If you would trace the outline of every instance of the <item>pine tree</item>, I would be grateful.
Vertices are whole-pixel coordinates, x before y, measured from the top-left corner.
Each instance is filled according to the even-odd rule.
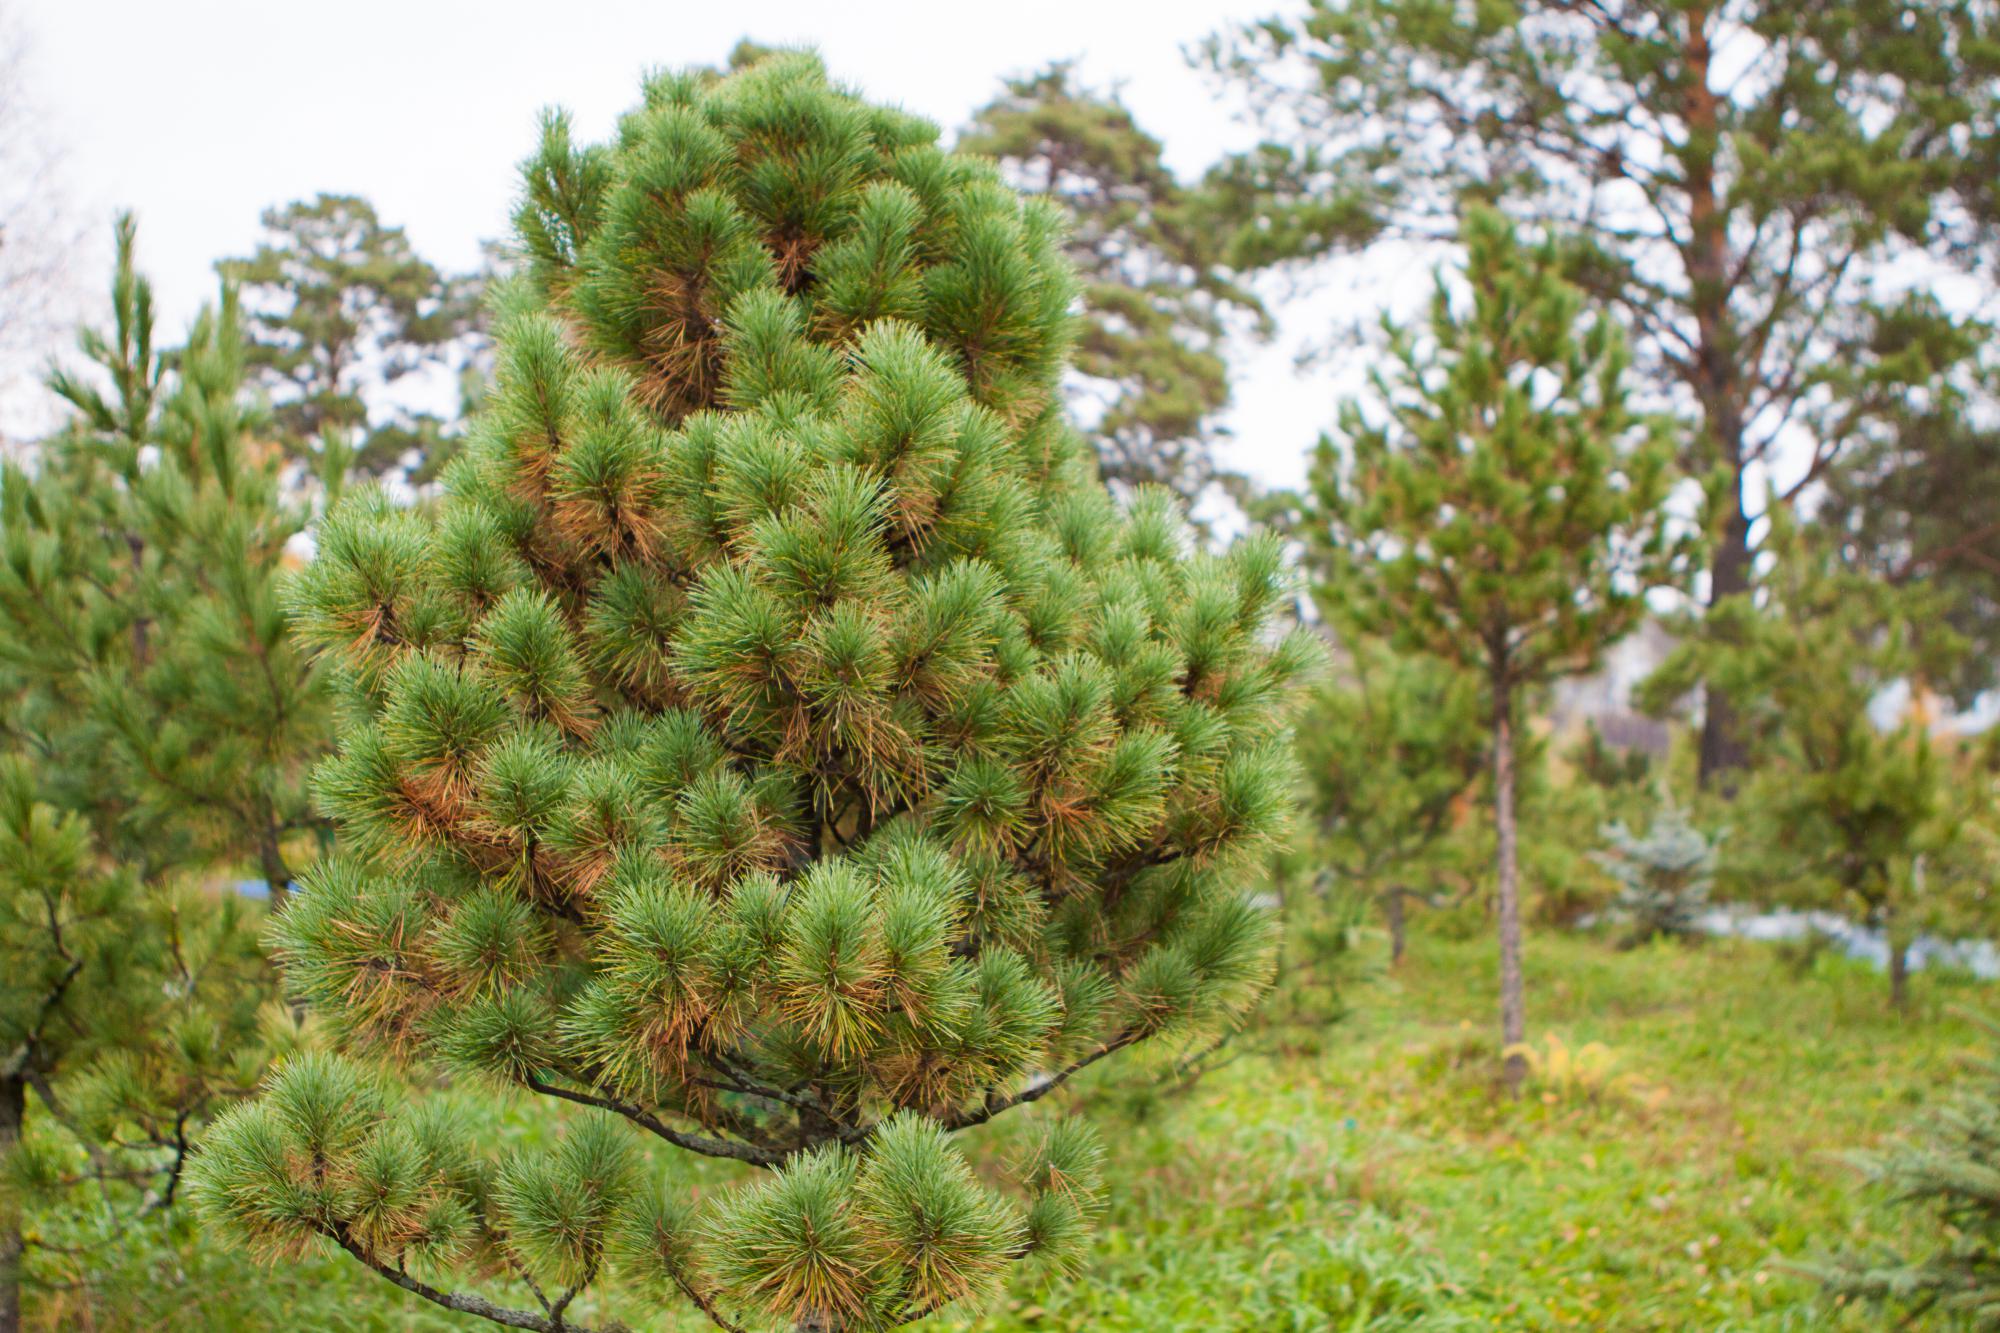
[[[1812,523],[1841,530],[1854,555],[1879,577],[1900,585],[1921,579],[1942,596],[1939,618],[1970,645],[1950,678],[1931,683],[1950,690],[1957,703],[1970,708],[1980,693],[2000,682],[2000,518],[2000,433],[1989,424],[1991,398],[1950,393],[1929,401],[1913,401],[1897,414],[1889,429],[1851,452],[1829,473],[1826,491],[1813,508]]]
[[[1503,1040],[1511,1049],[1525,1038],[1515,813],[1518,705],[1524,691],[1562,675],[1584,672],[1644,614],[1643,593],[1668,575],[1670,556],[1662,510],[1669,479],[1669,437],[1635,418],[1626,404],[1624,343],[1610,320],[1586,313],[1581,292],[1561,279],[1554,245],[1524,247],[1500,214],[1480,209],[1466,219],[1468,300],[1455,300],[1442,273],[1424,332],[1390,328],[1394,364],[1376,378],[1373,403],[1345,406],[1340,441],[1323,440],[1316,456],[1304,526],[1326,573],[1318,592],[1340,626],[1385,636],[1397,650],[1432,654],[1476,675],[1485,688],[1495,820]],[[1523,1061],[1511,1054],[1506,1061],[1509,1088],[1518,1086]]]
[[[1214,453],[1226,435],[1218,419],[1231,400],[1225,344],[1233,322],[1261,328],[1269,320],[1261,304],[1225,267],[1226,230],[1212,225],[1214,205],[1200,189],[1181,184],[1163,160],[1163,148],[1118,97],[1082,85],[1071,62],[1057,62],[1029,76],[1008,81],[1004,95],[977,111],[956,146],[997,158],[1011,183],[1061,204],[1072,221],[1066,250],[1083,277],[1083,317],[1072,368],[1104,392],[1089,433],[1105,480],[1128,487],[1148,483],[1167,485],[1192,504],[1214,483],[1237,481],[1219,471]]]
[[[1686,408],[1685,470],[1712,479],[1717,526],[1706,599],[1712,604],[1748,589],[1752,578],[1751,509],[1763,465],[1786,453],[1787,500],[1809,493],[1842,453],[1872,438],[1909,403],[1939,391],[1984,335],[1899,278],[1899,271],[1963,273],[1979,227],[1995,218],[1992,162],[2000,149],[2000,29],[1988,0],[1901,0],[1859,5],[1766,0],[1541,0],[1453,5],[1381,0],[1308,0],[1293,14],[1246,25],[1209,42],[1207,62],[1262,110],[1269,140],[1227,170],[1268,260],[1321,255],[1371,228],[1392,237],[1452,237],[1465,200],[1485,200],[1569,240],[1568,275],[1624,323],[1648,386]],[[1726,693],[1709,690],[1700,757],[1704,784],[1744,763]]]
[[[197,321],[186,346],[168,355],[155,346],[151,289],[134,267],[132,223],[118,224],[112,331],[82,337],[96,375],[57,375],[52,386],[77,410],[74,422],[40,448],[31,469],[10,465],[0,476],[0,954],[0,1138],[11,1218],[0,1330],[17,1327],[19,1214],[78,1176],[150,1213],[174,1203],[191,1142],[219,1102],[249,1090],[259,1076],[259,1008],[276,998],[276,983],[255,939],[255,909],[210,883],[255,867],[281,895],[297,843],[320,826],[307,807],[307,772],[328,736],[328,699],[317,674],[288,639],[276,588],[284,550],[303,518],[281,503],[272,462],[259,459],[242,391],[245,352],[232,296]],[[31,1272],[72,1262],[53,1246],[26,1256]],[[29,1091],[48,1121],[21,1143]],[[102,1243],[89,1209],[56,1211],[84,1223],[84,1240]]]
[[[272,393],[274,423],[280,439],[295,457],[310,458],[335,434],[353,442],[353,467],[370,476],[392,472],[411,449],[440,445],[438,420],[422,413],[400,420],[371,405],[369,389],[394,382],[441,361],[450,344],[473,331],[484,275],[452,280],[416,253],[402,228],[384,224],[371,202],[357,196],[321,194],[264,213],[265,238],[251,256],[221,261],[219,271],[241,291],[252,341],[250,357],[255,379]]]
[[[1312,693],[1299,725],[1299,760],[1307,779],[1308,809],[1316,819],[1318,833],[1310,852],[1364,898],[1379,904],[1390,927],[1392,964],[1405,953],[1407,903],[1430,898],[1427,882],[1457,847],[1453,834],[1488,757],[1488,716],[1479,678],[1433,656],[1393,653],[1377,640],[1356,639],[1348,672]]]
[[[1855,1160],[1871,1184],[1894,1200],[1909,1218],[1906,1244],[1851,1249],[1806,1266],[1840,1302],[1864,1301],[1897,1318],[1894,1327],[1920,1327],[1918,1320],[1937,1315],[1953,1321],[1950,1326],[1987,1331],[2000,1329],[2000,1277],[1996,1277],[1993,1257],[2000,1244],[2000,1207],[1992,1183],[2000,1165],[2000,1066],[1988,1055],[1938,1105],[1925,1109],[1905,1134],[1881,1151],[1858,1155]]]
[[[577,1301],[687,1301],[725,1328],[750,1320],[819,1331],[891,1327],[993,1290],[1018,1260],[1069,1263],[1097,1204],[1097,1151],[1083,1126],[1053,1121],[1019,1168],[1020,1203],[975,1178],[953,1135],[1048,1095],[1119,1050],[1230,1025],[1257,994],[1268,967],[1267,919],[1245,894],[1244,873],[1286,816],[1292,780],[1279,697],[1314,655],[1310,635],[1272,636],[1286,581],[1276,541],[1198,555],[1170,496],[1151,490],[1118,510],[1058,405],[1075,289],[1053,207],[1019,200],[989,164],[940,151],[935,126],[831,86],[815,57],[775,53],[729,75],[656,75],[609,145],[582,147],[555,115],[529,163],[517,224],[526,271],[499,299],[497,383],[434,517],[358,495],[329,517],[294,595],[298,631],[347,681],[353,715],[316,785],[344,846],[312,871],[275,928],[289,986],[365,1055],[500,1083],[554,1111],[593,1108],[551,1147],[494,1159],[448,1121],[397,1109],[353,1055],[296,1061],[209,1136],[196,1170],[213,1221],[268,1257],[334,1245],[416,1297],[522,1328],[579,1328]],[[641,1139],[768,1173],[700,1206],[643,1158]]]
[[[1926,680],[1949,676],[1964,643],[1941,625],[1939,591],[1924,582],[1896,585],[1843,562],[1834,533],[1800,527],[1780,517],[1766,542],[1778,558],[1757,589],[1715,607],[1644,687],[1645,700],[1657,709],[1691,689],[1697,679],[1721,679],[1744,704],[1743,730],[1756,766],[1744,796],[1749,865],[1778,901],[1853,913],[1887,940],[1892,1001],[1900,1009],[1907,1001],[1907,950],[1917,931],[1927,925],[1985,933],[1991,922],[1980,904],[1986,872],[1971,833],[1986,795],[1960,771],[1972,760],[1932,733],[1921,708],[1891,719],[1878,712],[1886,692],[1900,683],[1921,696]]]
[[[1662,801],[1644,835],[1635,833],[1620,821],[1606,825],[1602,834],[1608,846],[1594,857],[1619,886],[1611,911],[1631,924],[1629,941],[1640,944],[1656,937],[1683,938],[1698,934],[1700,915],[1707,910],[1715,876],[1718,842],[1694,826],[1687,811],[1669,797]]]

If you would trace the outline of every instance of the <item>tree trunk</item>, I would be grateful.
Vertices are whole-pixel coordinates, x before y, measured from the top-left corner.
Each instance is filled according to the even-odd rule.
[[[1496,823],[1497,901],[1500,957],[1500,1001],[1503,1047],[1514,1048],[1526,1040],[1521,951],[1521,930],[1517,871],[1512,700],[1512,683],[1500,678],[1494,682],[1493,745],[1492,759]],[[1520,1052],[1514,1050],[1503,1058],[1505,1087],[1510,1096],[1518,1096],[1526,1071],[1526,1060]]]
[[[1709,604],[1748,589],[1751,566],[1748,523],[1743,506],[1746,472],[1744,407],[1746,384],[1731,303],[1733,259],[1727,190],[1718,173],[1721,138],[1717,130],[1722,99],[1709,82],[1714,54],[1710,24],[1718,19],[1717,9],[1698,3],[1684,11],[1684,70],[1680,111],[1691,132],[1679,155],[1686,182],[1690,243],[1686,251],[1690,304],[1697,328],[1689,381],[1701,408],[1710,456],[1697,459],[1697,472],[1718,462],[1727,469],[1730,511],[1712,556]],[[1734,787],[1729,774],[1744,767],[1748,756],[1738,737],[1733,702],[1709,681],[1698,760],[1698,781],[1705,790],[1718,782],[1726,792]]]
[[[1401,886],[1391,888],[1385,896],[1384,909],[1391,942],[1391,968],[1398,966],[1403,959],[1406,945],[1406,892]]]
[[[1703,789],[1716,789],[1729,796],[1734,793],[1734,776],[1747,765],[1747,753],[1738,733],[1734,701],[1710,681],[1705,692],[1704,716],[1698,755],[1698,782]],[[1732,468],[1730,512],[1715,547],[1712,560],[1709,606],[1749,589],[1752,554],[1749,543],[1749,521],[1744,510],[1742,492],[1746,479],[1739,455],[1730,454]],[[1719,441],[1723,448],[1740,450],[1741,425],[1732,423],[1724,413],[1726,419],[1717,425],[1718,436],[1725,430],[1734,430],[1728,441]]]
[[[795,1325],[795,1333],[841,1333],[841,1324],[832,1314],[818,1313],[808,1313],[800,1318]]]
[[[1909,973],[1908,956],[1910,942],[1907,935],[1893,927],[1884,932],[1888,955],[1888,969],[1892,1007],[1900,1014],[1907,1012],[1909,999],[1908,992]]]
[[[18,1333],[21,1328],[20,1281],[20,1265],[23,1243],[19,1218],[9,1212],[0,1233],[0,1333]],[[0,1078],[0,1160],[11,1154],[20,1139],[25,1113],[27,1084],[24,1078]],[[15,1205],[10,1203],[0,1206],[10,1209]]]

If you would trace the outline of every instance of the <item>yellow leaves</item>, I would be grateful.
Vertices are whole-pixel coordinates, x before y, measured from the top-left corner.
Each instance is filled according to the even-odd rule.
[[[1619,1069],[1620,1058],[1608,1045],[1595,1040],[1573,1049],[1555,1032],[1544,1033],[1544,1044],[1540,1049],[1531,1043],[1514,1043],[1503,1050],[1503,1059],[1511,1060],[1517,1057],[1523,1060],[1544,1104],[1625,1102],[1650,1112],[1662,1108],[1670,1094],[1665,1085],[1651,1083],[1632,1071]]]

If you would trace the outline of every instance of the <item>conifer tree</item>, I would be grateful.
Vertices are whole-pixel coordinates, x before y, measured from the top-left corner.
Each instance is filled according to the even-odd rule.
[[[1404,955],[1408,901],[1429,898],[1425,885],[1456,845],[1452,833],[1489,756],[1488,714],[1478,677],[1434,656],[1393,652],[1376,639],[1356,638],[1344,678],[1315,689],[1304,709],[1299,730],[1299,760],[1307,779],[1308,804],[1319,834],[1310,852],[1362,895],[1379,904],[1390,927],[1392,964]]]
[[[1072,222],[1066,249],[1083,278],[1083,318],[1072,368],[1109,391],[1089,432],[1105,480],[1124,485],[1164,484],[1192,502],[1220,478],[1214,453],[1224,434],[1218,419],[1231,398],[1225,343],[1232,321],[1260,326],[1269,321],[1261,304],[1225,267],[1227,229],[1213,225],[1213,205],[1199,188],[1182,184],[1164,161],[1162,144],[1142,127],[1119,97],[1083,86],[1071,62],[1056,62],[1029,76],[1009,80],[1004,95],[977,111],[957,143],[960,150],[995,156],[1013,184],[1062,204]]]
[[[353,466],[370,476],[390,472],[409,449],[440,445],[438,420],[425,414],[398,421],[370,408],[370,383],[389,384],[440,361],[450,343],[468,333],[476,321],[482,276],[453,280],[416,253],[402,228],[384,224],[373,205],[359,196],[322,194],[264,212],[265,238],[251,256],[221,261],[217,269],[243,293],[250,333],[252,376],[272,393],[275,431],[293,456],[310,459],[335,434],[353,442]]]
[[[1075,289],[1054,207],[1018,199],[987,163],[941,151],[934,126],[832,86],[815,57],[775,53],[729,75],[656,75],[608,145],[581,146],[561,115],[548,119],[516,219],[526,271],[500,298],[497,382],[434,517],[357,495],[328,517],[293,599],[299,633],[346,680],[353,715],[316,788],[343,835],[275,927],[288,984],[345,1034],[355,1055],[298,1060],[209,1135],[196,1168],[213,1221],[268,1257],[334,1245],[417,1298],[524,1329],[601,1327],[607,1305],[687,1302],[724,1328],[884,1329],[992,1291],[1018,1261],[1071,1262],[1098,1200],[1097,1148],[1082,1125],[1050,1121],[1017,1171],[1018,1201],[974,1176],[954,1135],[1047,1095],[1117,1051],[1233,1023],[1266,976],[1268,926],[1243,877],[1286,813],[1292,782],[1280,695],[1313,658],[1312,637],[1270,633],[1286,582],[1275,541],[1198,555],[1170,496],[1154,490],[1117,509],[1057,401]],[[485,1077],[567,1117],[555,1145],[496,1158],[446,1120],[397,1108],[359,1060],[374,1051],[403,1067]],[[744,1163],[766,1174],[699,1205],[644,1146]]]
[[[1594,857],[1619,886],[1611,910],[1630,924],[1629,942],[1642,943],[1656,937],[1687,937],[1698,933],[1698,917],[1707,909],[1715,876],[1717,840],[1697,829],[1684,808],[1668,798],[1662,801],[1644,835],[1635,833],[1622,822],[1609,823],[1602,832],[1608,846]]]
[[[1316,257],[1366,234],[1452,238],[1467,200],[1482,200],[1569,240],[1567,274],[1624,323],[1646,384],[1685,411],[1684,468],[1711,481],[1716,519],[1706,598],[1712,604],[1750,587],[1756,478],[1768,462],[1786,468],[1786,501],[1809,493],[1844,453],[1878,437],[1910,403],[1938,392],[1984,337],[1898,273],[1970,272],[1976,232],[1996,219],[1993,160],[2000,151],[2000,16],[1988,0],[1903,0],[1866,4],[1803,4],[1790,0],[1533,0],[1455,5],[1384,0],[1310,0],[1212,39],[1206,61],[1258,108],[1268,139],[1222,171],[1269,262]],[[1743,766],[1726,693],[1708,691],[1699,764],[1704,784]]]
[[[249,1091],[258,1078],[259,1007],[276,998],[276,981],[256,943],[254,911],[232,892],[217,900],[208,881],[259,870],[280,895],[299,841],[320,826],[307,807],[307,774],[328,733],[327,694],[304,654],[290,643],[276,588],[285,546],[303,518],[280,502],[273,460],[259,456],[243,394],[244,346],[232,295],[200,317],[185,346],[168,355],[155,344],[151,288],[133,266],[133,225],[118,223],[112,331],[82,336],[94,375],[57,375],[52,386],[75,408],[75,421],[41,447],[31,469],[10,465],[0,476],[0,1037],[0,1147],[10,1219],[79,1176],[149,1212],[174,1203],[190,1144],[219,1101]],[[18,1228],[9,1225],[0,1330],[16,1327]],[[31,1091],[49,1132],[19,1143]],[[66,1268],[59,1247],[25,1256],[31,1267]]]
[[[1518,708],[1523,692],[1561,675],[1584,672],[1644,614],[1643,593],[1670,573],[1662,506],[1668,485],[1670,441],[1626,406],[1624,342],[1610,320],[1586,312],[1581,293],[1559,276],[1554,245],[1523,246],[1496,212],[1479,209],[1466,219],[1468,298],[1456,299],[1442,273],[1425,330],[1389,329],[1394,363],[1376,378],[1373,403],[1345,406],[1338,443],[1321,441],[1303,526],[1326,571],[1319,593],[1340,626],[1385,636],[1398,651],[1431,653],[1476,675],[1485,688],[1495,820],[1502,1035],[1510,1049],[1525,1038],[1515,811]],[[1508,1086],[1517,1088],[1524,1064],[1513,1054],[1506,1059]]]
[[[1907,952],[1916,932],[1927,925],[1985,934],[1991,916],[1980,905],[1988,872],[1972,830],[1989,795],[1963,780],[1970,759],[1931,733],[1930,718],[1920,706],[1893,717],[1881,711],[1886,692],[1902,684],[1921,697],[1925,681],[1950,675],[1964,643],[1941,625],[1939,590],[1923,581],[1899,586],[1843,562],[1832,532],[1801,527],[1779,516],[1767,541],[1778,559],[1754,591],[1714,607],[1643,688],[1646,701],[1657,709],[1689,690],[1697,679],[1722,679],[1744,703],[1744,733],[1756,765],[1745,795],[1749,867],[1779,901],[1852,913],[1886,938],[1891,1000],[1900,1009],[1907,1001]]]
[[[1880,1151],[1857,1155],[1855,1160],[1872,1186],[1885,1192],[1909,1218],[1901,1243],[1846,1250],[1806,1266],[1838,1300],[1865,1302],[1897,1320],[1892,1327],[1963,1327],[1988,1333],[2000,1327],[2000,1278],[1992,1259],[2000,1244],[2000,1203],[1992,1184],[2000,1165],[2000,1066],[1989,1053],[1936,1105],[1926,1108],[1904,1134]],[[1930,1325],[1931,1315],[1953,1321],[1948,1325]],[[1989,1039],[2000,1034],[1989,1021]]]

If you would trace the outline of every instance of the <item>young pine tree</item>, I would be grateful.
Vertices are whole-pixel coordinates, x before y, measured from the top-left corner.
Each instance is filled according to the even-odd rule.
[[[290,643],[276,591],[285,545],[303,519],[280,502],[273,465],[259,458],[241,393],[245,353],[232,297],[205,314],[171,358],[155,349],[151,289],[134,268],[132,224],[119,222],[111,334],[85,333],[81,346],[100,374],[54,378],[77,416],[24,467],[0,472],[0,1046],[0,1145],[9,1222],[0,1285],[0,1330],[16,1327],[19,1277],[69,1279],[104,1241],[98,1202],[152,1212],[173,1204],[191,1143],[220,1101],[249,1091],[259,1077],[259,1008],[276,998],[276,981],[256,944],[254,914],[233,892],[216,898],[211,881],[253,870],[282,894],[295,844],[319,824],[307,808],[307,776],[329,733],[326,691],[303,653]],[[99,1187],[43,1215],[39,1247],[21,1253],[20,1215],[77,1178]],[[30,1093],[40,1116],[24,1127]]]
[[[1312,657],[1311,637],[1271,635],[1284,586],[1275,542],[1201,556],[1163,492],[1117,510],[1057,404],[1075,288],[1052,207],[1020,200],[985,163],[940,151],[934,126],[842,92],[809,55],[773,54],[727,76],[654,76],[609,145],[582,148],[550,118],[516,218],[527,269],[502,300],[495,390],[434,517],[357,496],[329,518],[294,596],[300,633],[346,680],[353,715],[317,786],[344,848],[313,870],[276,927],[289,985],[363,1051],[520,1090],[569,1127],[552,1145],[495,1158],[448,1120],[399,1110],[351,1058],[304,1059],[210,1135],[196,1170],[213,1220],[268,1257],[334,1245],[416,1297],[520,1328],[575,1329],[580,1309],[686,1301],[723,1327],[875,1330],[990,1292],[1020,1259],[1069,1262],[1097,1203],[1096,1148],[1080,1125],[1052,1122],[1019,1168],[1019,1202],[974,1176],[953,1135],[1041,1097],[1123,1048],[1233,1023],[1267,971],[1267,922],[1245,895],[1245,872],[1285,815],[1291,780],[1280,695]],[[700,1204],[641,1145],[749,1164],[762,1177]]]
[[[1990,1056],[1977,1062],[1940,1103],[1924,1110],[1905,1134],[1880,1151],[1859,1156],[1856,1162],[1872,1185],[1888,1193],[1902,1208],[1910,1221],[1905,1244],[1845,1250],[1808,1267],[1836,1300],[1865,1302],[1895,1321],[1890,1327],[1961,1327],[1986,1333],[2000,1328],[2000,1277],[1992,1258],[2000,1244],[2000,1203],[1991,1184],[2000,1168],[2000,1065]],[[1989,1040],[2000,1033],[1989,1024]],[[1932,1325],[1933,1316],[1950,1322]]]
[[[1379,904],[1390,928],[1392,964],[1405,953],[1407,904],[1432,896],[1425,884],[1454,849],[1453,835],[1469,794],[1489,760],[1489,717],[1477,676],[1434,656],[1395,653],[1373,639],[1357,639],[1344,678],[1315,689],[1303,710],[1298,743],[1310,810],[1318,829],[1311,851],[1353,890]]]
[[[1315,462],[1305,528],[1325,575],[1318,595],[1343,630],[1384,636],[1400,651],[1429,653],[1476,674],[1485,687],[1495,819],[1503,1040],[1512,1048],[1525,1038],[1515,811],[1517,707],[1524,691],[1562,675],[1583,672],[1644,613],[1643,592],[1670,572],[1662,508],[1668,484],[1669,442],[1635,418],[1626,405],[1623,343],[1609,320],[1585,313],[1579,292],[1560,278],[1553,246],[1523,247],[1498,213],[1477,210],[1466,220],[1468,297],[1456,300],[1441,275],[1425,335],[1391,328],[1395,364],[1377,380],[1373,411],[1352,403],[1343,412],[1344,449],[1323,441]],[[1511,1053],[1505,1062],[1510,1088],[1518,1085],[1524,1063]]]
[[[1992,924],[1983,889],[1991,877],[1975,828],[1991,816],[1991,794],[1966,778],[1972,756],[1956,754],[1949,739],[1933,737],[1922,709],[1891,716],[1883,710],[1885,692],[1902,683],[1921,695],[1925,681],[1950,677],[1964,645],[1940,612],[1943,592],[1926,581],[1894,584],[1843,562],[1832,531],[1798,527],[1779,511],[1766,544],[1777,557],[1755,591],[1716,605],[1643,688],[1649,703],[1662,706],[1707,679],[1722,681],[1739,701],[1742,732],[1756,765],[1741,802],[1746,812],[1746,870],[1791,904],[1853,913],[1887,941],[1891,999],[1899,1009],[1907,1002],[1908,946],[1923,927],[1985,935]]]

